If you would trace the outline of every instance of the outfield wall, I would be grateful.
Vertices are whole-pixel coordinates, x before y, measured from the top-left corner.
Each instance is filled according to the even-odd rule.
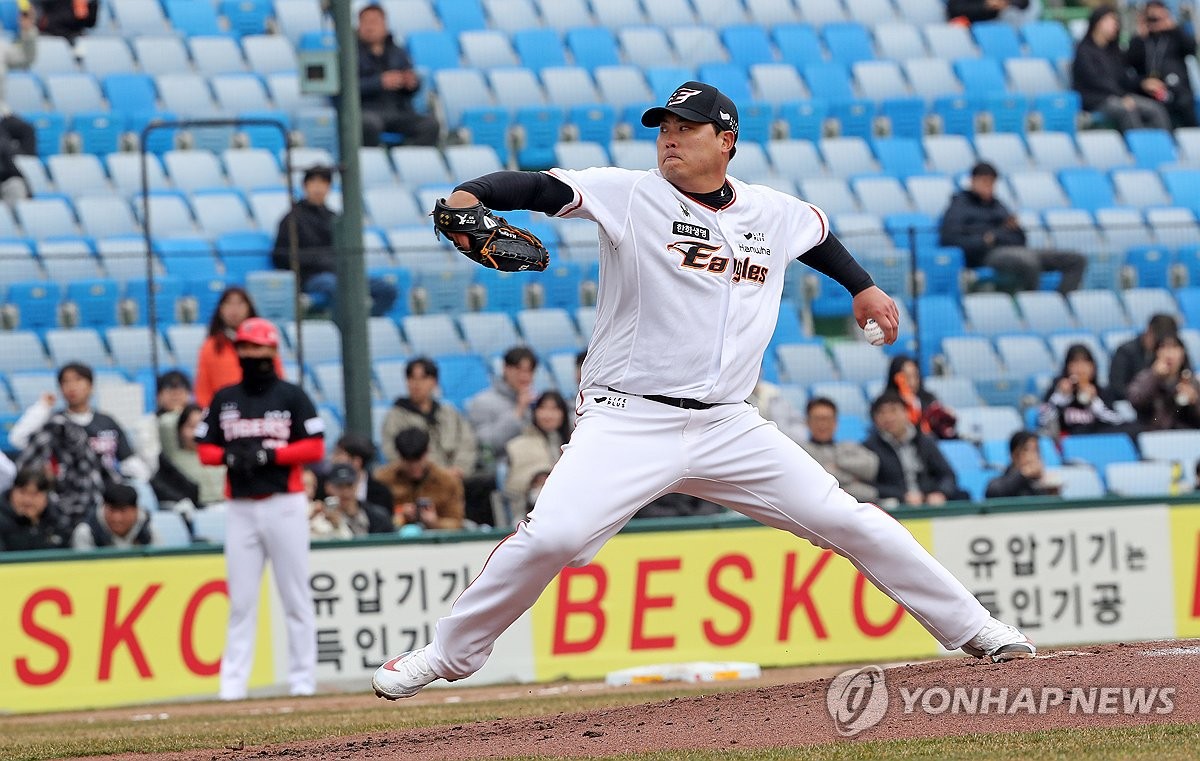
[[[750,661],[770,666],[925,658],[945,652],[920,626],[841,558],[788,535],[739,518],[638,522],[612,540],[587,567],[564,570],[534,607],[501,638],[486,668],[462,684],[602,678],[609,670],[680,661]],[[63,552],[0,554],[0,714],[122,705],[215,696],[227,608],[223,558],[217,548],[77,555]],[[913,511],[903,523],[997,615],[1021,627],[1042,645],[1200,636],[1200,505],[1179,500],[1169,503],[1046,503]],[[318,623],[319,682],[368,686],[371,673],[388,656],[428,641],[435,623],[485,563],[500,534],[457,534],[411,540],[372,539],[315,546],[310,584]],[[278,599],[266,577],[251,688],[280,688],[285,680],[285,633]]]

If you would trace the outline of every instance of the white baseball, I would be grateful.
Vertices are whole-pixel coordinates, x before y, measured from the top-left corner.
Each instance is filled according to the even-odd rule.
[[[865,335],[870,344],[877,346],[883,345],[884,341],[884,333],[881,327],[880,328],[874,319],[868,319],[863,329]]]

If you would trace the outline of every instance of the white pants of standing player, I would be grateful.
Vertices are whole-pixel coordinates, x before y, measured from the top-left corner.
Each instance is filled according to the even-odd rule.
[[[316,623],[309,585],[309,531],[306,496],[302,493],[288,493],[257,500],[236,499],[228,501],[225,546],[226,571],[230,610],[226,642],[220,669],[220,698],[226,700],[245,698],[255,649],[258,605],[265,561],[270,560],[274,579],[284,608],[288,638],[288,684],[290,695],[312,695],[316,685]]]
[[[440,620],[427,656],[434,673],[449,679],[465,678],[483,666],[498,636],[530,607],[563,567],[584,565],[647,501],[675,490],[726,505],[768,526],[780,528],[848,558],[872,582],[913,615],[945,647],[955,650],[976,634],[989,617],[988,611],[893,518],[873,505],[859,503],[839,488],[834,478],[749,404],[728,404],[693,412],[636,397],[615,395],[627,403],[621,409],[595,402],[595,396],[614,397],[612,391],[586,391],[577,428],[545,485],[530,519],[497,547],[477,579],[463,592],[448,616]]]

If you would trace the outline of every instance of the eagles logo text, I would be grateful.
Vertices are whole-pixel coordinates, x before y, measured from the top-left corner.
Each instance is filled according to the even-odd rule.
[[[716,252],[721,250],[722,246],[694,241],[678,241],[667,245],[667,249],[683,256],[680,266],[685,269],[700,270],[719,275],[729,269],[731,258],[724,256],[715,256]],[[765,283],[769,267],[751,263],[750,257],[732,260],[734,264],[732,282],[737,283],[744,280],[759,286]]]

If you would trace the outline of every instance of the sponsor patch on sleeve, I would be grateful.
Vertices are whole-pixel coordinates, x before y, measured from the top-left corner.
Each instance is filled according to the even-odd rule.
[[[325,432],[325,424],[323,419],[319,417],[315,417],[305,420],[304,425],[305,430],[311,437]]]

